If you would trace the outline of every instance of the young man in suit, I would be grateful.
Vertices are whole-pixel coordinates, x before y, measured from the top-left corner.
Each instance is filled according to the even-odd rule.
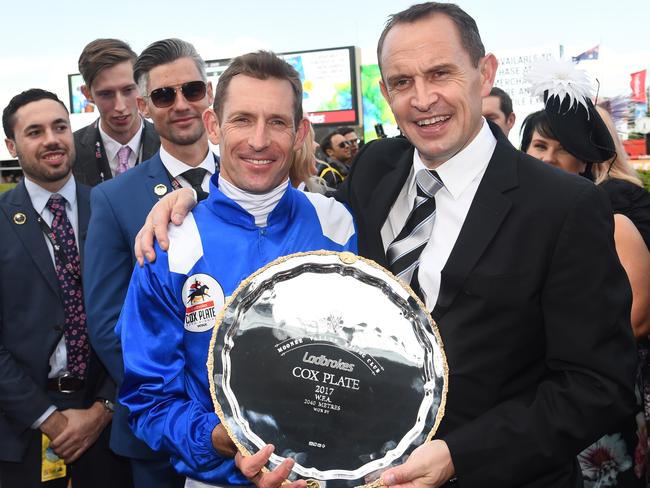
[[[120,342],[114,331],[122,306],[135,261],[132,249],[135,236],[150,209],[162,195],[176,188],[194,186],[198,193],[207,195],[209,178],[216,170],[217,159],[209,149],[207,135],[201,117],[212,101],[212,91],[207,82],[204,62],[191,44],[177,39],[168,39],[156,42],[144,50],[135,63],[136,78],[140,91],[138,102],[142,112],[152,119],[161,139],[161,148],[154,156],[123,175],[95,187],[91,195],[92,215],[88,230],[85,278],[89,330],[91,342],[117,384],[121,384],[123,376],[122,352]],[[117,403],[110,446],[120,455],[130,458],[136,487],[160,486],[165,487],[182,486],[184,479],[173,470],[167,454],[155,452],[133,435],[127,423],[127,409]]]
[[[74,136],[77,159],[73,171],[78,181],[87,185],[94,186],[126,171],[155,154],[160,144],[159,139],[151,123],[143,119],[138,112],[137,101],[138,90],[133,76],[133,65],[136,59],[136,55],[127,43],[116,39],[96,39],[87,45],[81,53],[78,63],[79,70],[83,77],[85,84],[82,88],[83,95],[98,108],[100,118],[90,125],[76,131]]]
[[[32,89],[15,96],[2,113],[8,151],[18,159],[24,173],[23,181],[0,197],[0,335],[0,485],[8,487],[66,487],[70,477],[75,486],[129,486],[125,461],[118,458],[108,449],[108,437],[115,387],[88,343],[81,280],[82,251],[89,215],[89,188],[77,184],[71,173],[75,152],[67,109],[53,93]],[[42,450],[43,435],[50,439],[53,451],[67,463],[67,474],[50,481],[42,482]]]

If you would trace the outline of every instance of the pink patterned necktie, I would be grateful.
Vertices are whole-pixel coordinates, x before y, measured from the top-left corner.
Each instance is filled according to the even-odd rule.
[[[117,169],[116,174],[121,174],[127,171],[129,168],[128,162],[131,151],[130,146],[124,146],[119,149],[117,154],[118,158],[118,165]]]
[[[86,326],[86,318],[81,281],[80,259],[76,244],[74,232],[66,213],[65,206],[66,201],[60,194],[52,194],[46,206],[54,216],[51,227],[54,249],[56,273],[63,298],[65,321],[64,333],[67,355],[67,368],[69,373],[80,379],[85,379],[90,349]]]

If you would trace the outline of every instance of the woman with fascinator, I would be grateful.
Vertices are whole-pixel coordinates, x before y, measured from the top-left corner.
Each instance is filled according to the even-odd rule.
[[[614,211],[614,239],[618,255],[629,279],[632,290],[631,324],[638,344],[639,365],[637,378],[639,407],[640,411],[620,432],[604,436],[581,453],[578,458],[582,469],[585,487],[648,487],[649,483],[647,459],[648,447],[647,425],[650,418],[650,370],[649,365],[650,297],[650,195],[642,188],[640,180],[629,164],[613,124],[608,126],[592,103],[590,83],[585,73],[566,61],[552,61],[535,66],[528,75],[533,95],[544,96],[545,109],[528,115],[522,126],[522,151],[565,171],[591,179],[608,192]]]

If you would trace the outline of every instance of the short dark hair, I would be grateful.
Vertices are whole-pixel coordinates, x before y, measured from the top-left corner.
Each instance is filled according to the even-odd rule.
[[[322,151],[327,155],[327,151],[328,149],[332,149],[332,138],[336,135],[342,135],[339,130],[334,130],[326,135],[320,142],[320,146]]]
[[[12,98],[7,106],[3,109],[2,119],[3,129],[7,138],[13,140],[15,139],[14,127],[16,122],[15,117],[16,112],[22,107],[30,103],[46,99],[52,100],[58,102],[68,112],[67,108],[59,98],[53,93],[42,89],[34,88],[22,92]]]
[[[532,140],[533,132],[537,131],[542,136],[549,139],[558,140],[551,127],[548,116],[545,109],[529,114],[524,120],[520,130],[521,140],[521,152],[527,152]]]
[[[474,65],[478,66],[480,59],[485,56],[485,49],[480,36],[477,25],[473,18],[455,4],[434,2],[427,2],[414,5],[407,9],[390,16],[380,36],[377,47],[377,58],[379,67],[381,72],[381,56],[385,39],[388,33],[395,25],[402,24],[410,24],[436,14],[447,15],[455,24],[463,46],[469,55]]]
[[[78,61],[78,68],[82,76],[87,87],[90,88],[94,80],[101,71],[105,69],[110,68],[125,61],[135,62],[137,55],[131,48],[128,43],[121,40],[109,38],[101,38],[93,41],[86,45],[81,54]]]
[[[512,100],[508,94],[502,89],[498,87],[493,87],[490,92],[489,96],[499,97],[499,103],[500,109],[504,114],[507,119],[513,112]]]
[[[340,135],[344,136],[347,134],[354,132],[356,133],[356,129],[353,127],[345,126],[347,127],[342,127],[337,131]]]
[[[256,52],[245,54],[234,58],[228,67],[219,77],[214,96],[213,109],[221,121],[223,108],[229,84],[236,75],[243,75],[262,80],[272,78],[289,81],[294,95],[294,122],[296,129],[303,116],[302,102],[303,98],[302,82],[298,73],[295,68],[272,52],[260,50]]]
[[[141,96],[147,95],[149,80],[149,72],[154,68],[158,66],[171,63],[182,58],[189,58],[193,60],[200,74],[202,81],[207,82],[207,77],[205,63],[192,44],[177,38],[171,38],[154,42],[147,47],[142,52],[137,58],[134,65],[134,79],[138,86]]]

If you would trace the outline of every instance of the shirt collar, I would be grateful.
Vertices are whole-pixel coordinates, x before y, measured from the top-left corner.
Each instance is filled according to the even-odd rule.
[[[453,199],[457,199],[476,177],[482,174],[490,160],[496,146],[496,140],[483,117],[481,129],[475,138],[462,150],[436,169],[446,189],[451,195]],[[412,176],[422,169],[427,169],[422,160],[417,150],[414,153],[413,171]],[[409,191],[415,191],[415,178],[411,177]]]
[[[181,161],[170,154],[160,145],[160,157],[164,166],[173,178],[176,178],[186,171],[195,167],[191,166]],[[210,175],[215,174],[215,157],[212,152],[208,149],[205,159],[196,167],[206,169]]]
[[[33,208],[39,215],[43,212],[50,197],[53,193],[40,186],[36,183],[32,181],[26,176],[24,179],[24,183],[31,200]],[[55,192],[65,198],[65,199],[72,208],[76,205],[76,185],[74,177],[70,176],[70,177],[63,187],[59,191]]]
[[[254,229],[278,224],[285,225],[291,221],[288,217],[293,203],[293,194],[302,192],[293,188],[288,179],[266,194],[261,196],[261,201],[257,202],[257,196],[248,194],[250,202],[243,202],[240,196],[246,193],[220,177],[218,171],[210,178],[210,190],[207,199],[199,203],[199,206],[206,205],[221,219],[245,228]],[[256,221],[256,216],[251,212],[250,203],[257,203],[266,208],[257,209],[264,213],[265,224],[260,226]]]
[[[106,154],[107,160],[110,161],[114,160],[118,152],[123,146],[123,145],[114,139],[105,132],[102,127],[101,118],[98,124],[98,126]],[[143,131],[142,129],[143,125],[141,117],[140,119],[140,127],[131,140],[127,142],[126,146],[130,148],[133,154],[138,154],[140,149],[140,144]]]

